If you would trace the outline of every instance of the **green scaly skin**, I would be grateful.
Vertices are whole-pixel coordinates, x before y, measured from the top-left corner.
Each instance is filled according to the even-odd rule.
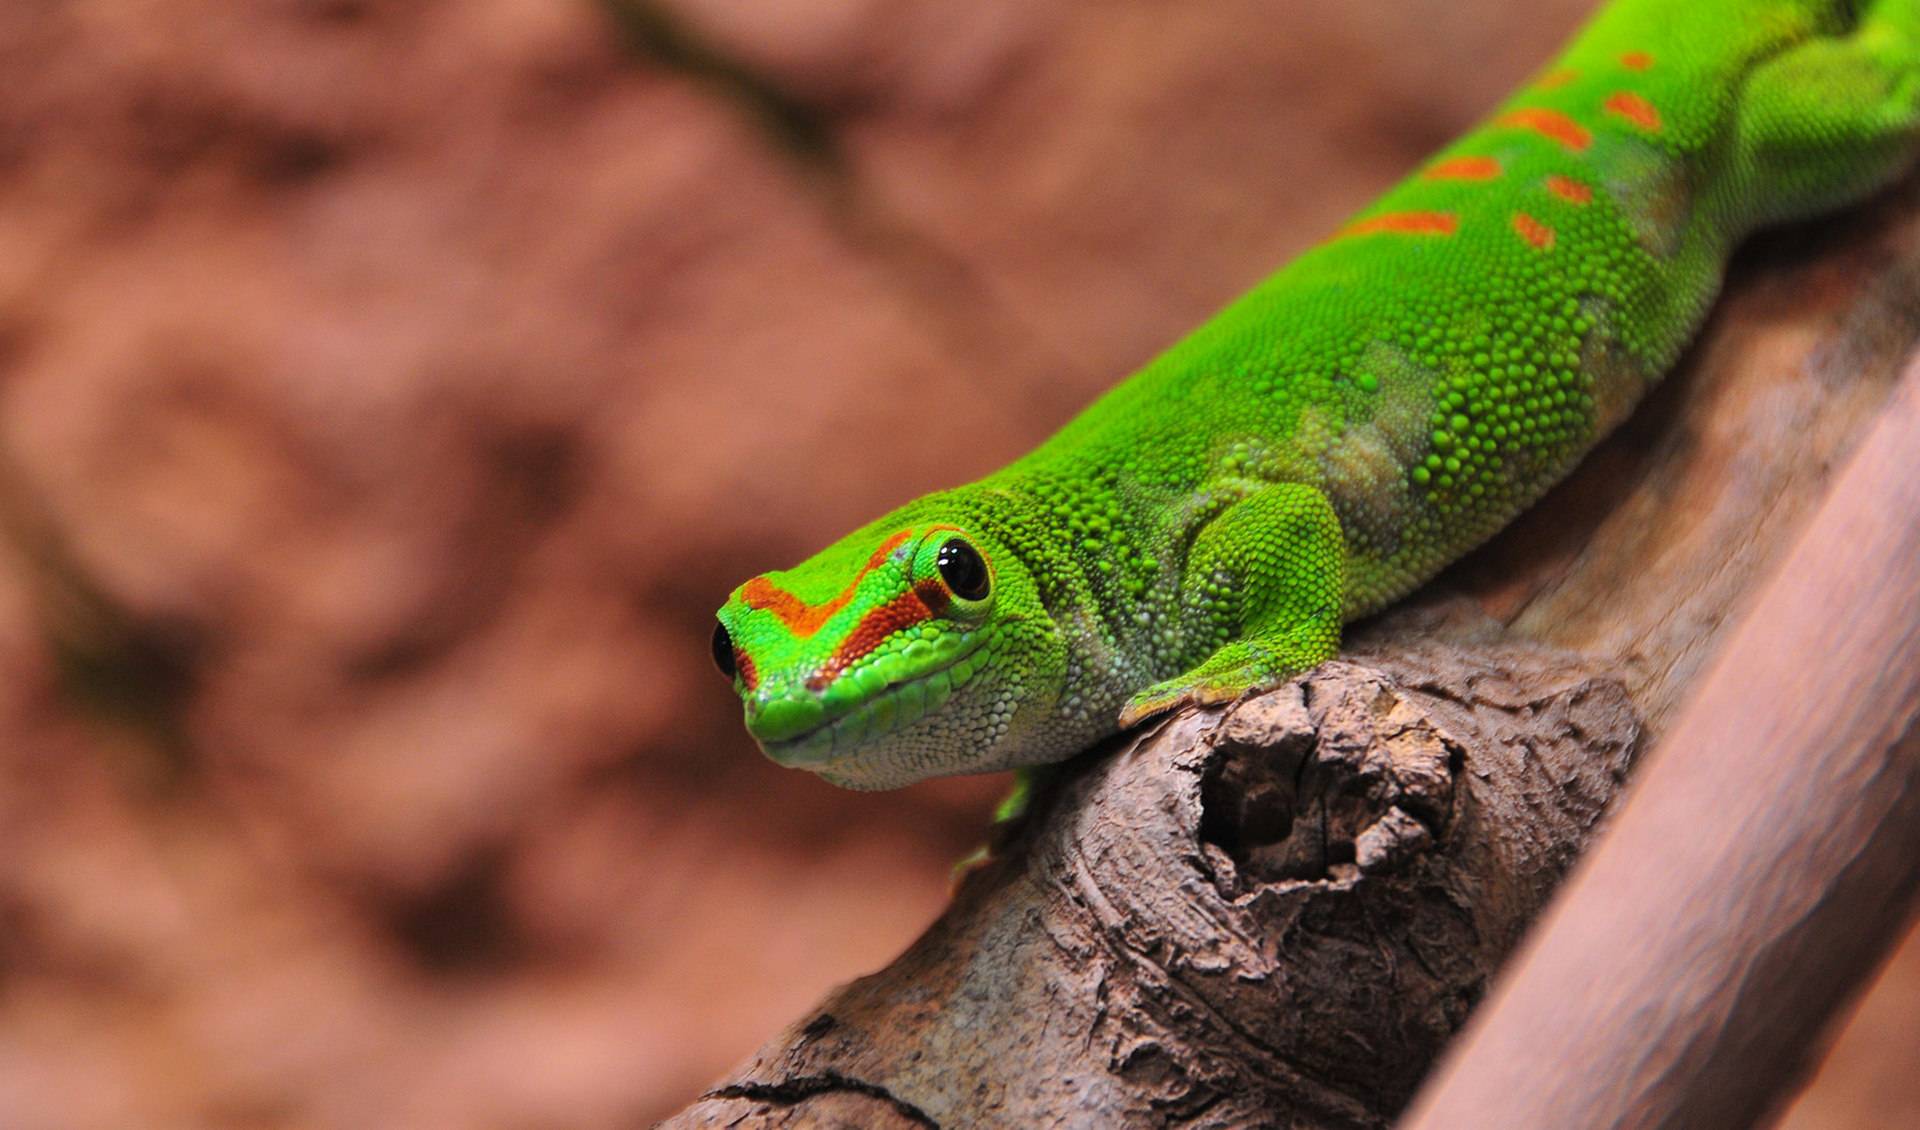
[[[770,757],[852,788],[889,788],[927,777],[1056,762],[1126,725],[1181,704],[1218,702],[1277,684],[1335,655],[1342,622],[1382,607],[1491,535],[1563,476],[1673,364],[1713,301],[1729,252],[1751,229],[1855,202],[1904,171],[1920,142],[1920,0],[1618,0],[1601,11],[1554,66],[1335,236],[1297,259],[1085,411],[1037,450],[984,480],[914,500],[793,568],[749,580],[720,609],[716,650],[735,676],[748,727]],[[955,538],[974,546],[990,569],[990,589],[965,600],[939,569],[939,552]]]

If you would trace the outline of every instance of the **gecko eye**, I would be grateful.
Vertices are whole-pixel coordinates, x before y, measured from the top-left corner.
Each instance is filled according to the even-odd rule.
[[[986,563],[977,550],[964,540],[955,537],[942,545],[936,558],[936,566],[941,576],[955,596],[965,600],[976,601],[984,599],[990,591],[991,577]]]
[[[712,639],[712,652],[714,661],[721,673],[730,679],[736,678],[738,673],[733,644],[730,635],[724,625],[716,624]]]

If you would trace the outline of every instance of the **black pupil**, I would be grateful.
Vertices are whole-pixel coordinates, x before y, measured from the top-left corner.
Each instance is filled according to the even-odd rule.
[[[985,562],[979,553],[967,542],[958,538],[947,541],[940,549],[936,561],[940,574],[955,595],[965,600],[980,600],[987,596],[990,585],[990,576]]]
[[[724,626],[716,624],[712,639],[713,658],[721,673],[729,678],[737,677],[737,666],[731,637]]]

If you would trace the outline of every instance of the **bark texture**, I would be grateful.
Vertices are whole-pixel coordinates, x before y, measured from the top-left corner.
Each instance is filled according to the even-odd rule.
[[[888,972],[838,992],[685,1120],[730,1123],[745,1104],[765,1117],[814,1119],[810,1104],[828,1093],[887,1117],[953,1125],[1172,1122],[1194,1126],[1377,1125],[1412,1094],[1424,1065],[1465,1018],[1490,970],[1513,944],[1620,783],[1640,730],[1620,683],[1561,653],[1483,636],[1389,661],[1333,662],[1302,681],[1229,710],[1182,714],[1157,730],[1096,754],[991,868],[968,883],[951,913]],[[1465,773],[1467,749],[1484,752]]]
[[[1874,420],[1920,327],[1920,228],[1912,185],[1862,214],[1774,237],[1738,261],[1732,292],[1688,364],[1571,481],[1447,579],[1466,599],[1430,596],[1353,634],[1345,660],[1230,710],[1185,713],[1073,765],[990,867],[971,878],[945,916],[895,964],[833,993],[669,1125],[1125,1125],[1378,1127],[1390,1124],[1592,832],[1641,744],[1655,737],[1821,498],[1830,470]]]
[[[1580,873],[1411,1125],[1417,1130],[1470,1126],[1652,1130],[1752,1125],[1810,1065],[1818,1031],[1907,924],[1920,888],[1920,521],[1920,362],[1914,363],[1888,409],[1751,616],[1741,626],[1635,787],[1614,829]],[[1811,669],[1831,693],[1806,695]]]

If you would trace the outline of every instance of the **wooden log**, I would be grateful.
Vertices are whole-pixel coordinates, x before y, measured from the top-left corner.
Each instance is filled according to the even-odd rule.
[[[1751,1126],[1805,1073],[1832,1013],[1898,938],[1920,896],[1920,367],[1917,363],[1790,557],[1740,626],[1634,789],[1615,826],[1586,864],[1411,1126],[1418,1130],[1481,1126],[1666,1128]]]
[[[1371,1125],[1410,1096],[1424,1066],[1462,1021],[1492,966],[1547,897],[1582,833],[1615,791],[1639,731],[1621,685],[1558,653],[1497,641],[1430,648],[1411,690],[1386,667],[1341,662],[1230,712],[1187,712],[1153,733],[1096,755],[990,871],[969,883],[952,911],[886,975],[854,983],[800,1022],[785,1041],[705,1104],[698,1117],[730,1123],[743,1101],[767,1108],[839,1088],[837,1080],[885,1080],[885,1093],[942,1125],[1048,1124],[1068,1115],[1097,1126],[1173,1119],[1245,1126],[1263,1111],[1286,1109],[1309,1125]],[[1467,747],[1506,751],[1459,771]],[[1592,757],[1603,734],[1608,756]]]

